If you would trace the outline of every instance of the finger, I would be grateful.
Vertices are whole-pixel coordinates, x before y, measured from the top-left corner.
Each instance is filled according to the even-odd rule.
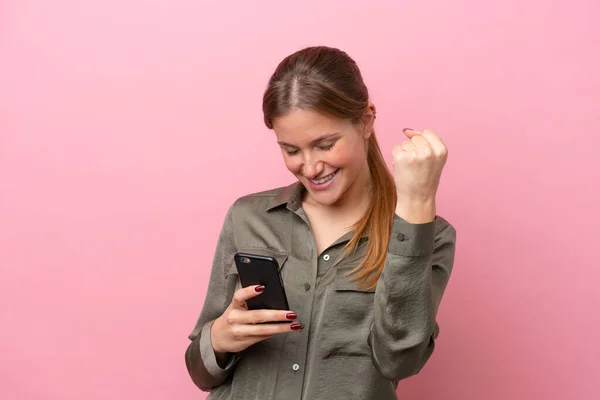
[[[297,318],[296,313],[290,311],[280,310],[252,310],[248,311],[244,311],[237,313],[240,315],[236,315],[236,322],[242,324],[252,324],[274,322],[283,321],[287,321],[291,322]]]
[[[420,135],[415,135],[411,140],[417,150],[421,152],[429,152],[433,153],[433,149],[429,142],[424,136]]]
[[[416,156],[416,152],[413,144],[408,140],[399,145],[395,145],[393,148],[392,159],[392,164],[395,168],[397,164],[401,164],[405,163],[407,159],[414,159]]]
[[[268,339],[272,337],[272,335],[267,335],[269,336],[254,336],[248,337],[241,341],[239,343],[245,348],[249,347],[261,341]]]
[[[237,308],[245,308],[245,302],[250,299],[259,295],[264,291],[264,286],[258,285],[253,285],[238,290],[234,293],[231,305]]]
[[[234,337],[243,338],[258,337],[267,336],[271,336],[294,331],[302,329],[302,325],[296,322],[291,323],[276,323],[254,324],[235,325]]]
[[[416,148],[414,144],[411,140],[409,140],[404,142],[400,144],[401,149],[407,152],[411,152],[416,150]]]
[[[441,137],[431,130],[427,129],[424,129],[422,136],[427,139],[433,149],[435,154],[439,155],[443,155],[447,153],[447,149],[445,144],[441,138]]]
[[[392,148],[392,155],[394,155],[398,153],[404,152],[404,150],[401,145],[394,145]]]
[[[415,135],[419,135],[423,132],[410,128],[405,128],[404,127],[403,132],[409,139],[412,139]]]

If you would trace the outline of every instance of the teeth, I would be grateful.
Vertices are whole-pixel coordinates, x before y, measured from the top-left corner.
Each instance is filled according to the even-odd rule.
[[[322,184],[330,180],[334,177],[337,172],[337,169],[335,172],[326,176],[325,177],[318,180],[309,180],[315,184]]]

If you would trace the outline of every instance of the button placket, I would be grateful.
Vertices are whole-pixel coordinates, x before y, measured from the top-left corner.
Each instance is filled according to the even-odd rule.
[[[289,398],[300,398],[303,385],[302,377],[304,372],[300,367],[307,364],[308,348],[308,334],[311,324],[311,319],[314,296],[314,286],[318,268],[318,263],[321,259],[316,250],[316,245],[308,223],[301,228],[293,230],[292,251],[301,253],[306,269],[298,269],[296,280],[293,284],[297,291],[294,294],[290,293],[290,297],[294,298],[294,303],[298,302],[296,306],[299,310],[298,315],[302,322],[304,329],[289,335],[284,344],[284,356],[281,360],[286,363],[278,364],[288,371],[287,376],[282,374],[282,379],[277,383],[277,387],[285,387]],[[308,245],[308,249],[299,247]],[[309,259],[305,259],[307,255],[311,255]]]

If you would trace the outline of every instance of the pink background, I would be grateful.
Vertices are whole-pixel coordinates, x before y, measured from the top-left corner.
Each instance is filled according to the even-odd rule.
[[[380,1],[274,2],[174,0],[65,1],[3,0],[0,11],[0,399],[204,399],[188,378],[182,355],[202,304],[218,231],[228,205],[240,195],[293,182],[285,168],[272,133],[262,125],[261,96],[269,76],[282,57],[306,45],[324,44],[343,48],[358,61],[378,109],[377,130],[385,152],[402,140],[402,127],[435,129],[445,140],[451,152],[439,195],[439,211],[457,227],[459,240],[455,270],[439,314],[441,333],[433,358],[421,374],[400,384],[399,393],[403,399],[599,399],[600,275],[597,259],[600,126],[600,3],[596,1]]]

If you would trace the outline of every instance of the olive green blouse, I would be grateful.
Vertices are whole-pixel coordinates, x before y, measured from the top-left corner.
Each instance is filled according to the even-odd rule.
[[[430,223],[411,224],[396,215],[383,271],[375,290],[362,290],[345,275],[358,265],[365,252],[369,236],[364,235],[356,252],[341,260],[343,248],[353,235],[350,231],[318,255],[309,222],[301,204],[303,185],[297,182],[289,186],[246,196],[237,200],[229,209],[219,237],[204,305],[195,327],[189,336],[191,340],[185,355],[187,368],[194,383],[202,390],[211,392],[208,399],[239,399],[328,400],[343,399],[380,400],[397,399],[396,390],[399,381],[419,372],[432,354],[439,331],[436,314],[452,270],[455,252],[456,232],[453,226],[440,216]],[[225,365],[218,364],[211,344],[210,331],[212,323],[230,304],[234,291],[240,288],[233,256],[237,251],[273,256],[280,264],[282,277],[291,310],[298,315],[297,321],[303,324],[304,329],[274,336],[229,357]]]

